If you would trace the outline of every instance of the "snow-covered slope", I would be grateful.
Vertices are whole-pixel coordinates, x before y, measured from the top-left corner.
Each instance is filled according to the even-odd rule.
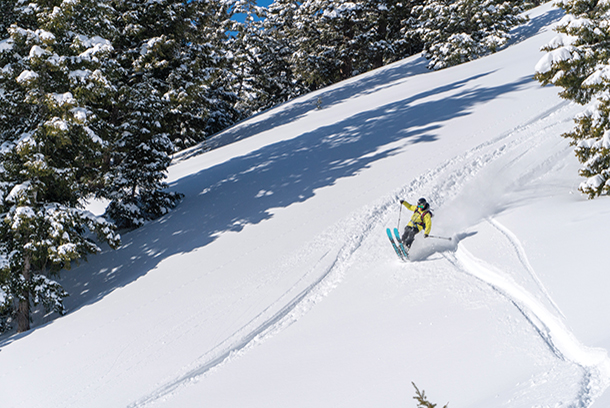
[[[282,105],[231,128],[213,140],[215,149],[202,155],[196,148],[177,157],[170,171],[171,188],[186,195],[176,211],[125,236],[122,248],[89,258],[89,262],[63,274],[63,283],[70,292],[68,315],[41,325],[27,334],[0,339],[0,395],[1,407],[319,407],[414,407],[412,380],[436,403],[459,407],[610,406],[605,390],[610,383],[610,341],[607,261],[608,197],[589,202],[576,191],[578,162],[561,134],[572,127],[572,117],[583,108],[560,100],[554,88],[542,88],[532,78],[540,47],[554,36],[551,26],[562,14],[548,4],[533,11],[511,47],[490,57],[438,72],[425,72],[423,59],[411,58]],[[452,242],[418,236],[412,250],[413,263],[399,263],[385,235],[385,227],[404,226],[409,214],[397,204],[400,198],[414,201],[426,196],[435,210],[433,234],[453,237]]]

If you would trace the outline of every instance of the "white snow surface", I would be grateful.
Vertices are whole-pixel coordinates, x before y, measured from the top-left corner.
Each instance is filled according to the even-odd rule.
[[[124,235],[121,249],[106,250],[62,275],[61,282],[70,293],[65,317],[35,315],[34,328],[25,334],[0,337],[0,404],[3,408],[224,407],[415,407],[413,381],[432,402],[453,407],[609,407],[610,374],[610,307],[608,261],[609,198],[588,200],[577,191],[579,165],[563,133],[573,126],[572,118],[585,108],[560,99],[556,87],[541,87],[533,78],[541,47],[557,35],[551,28],[563,17],[560,11],[547,4],[532,11],[530,23],[515,30],[516,41],[499,53],[450,69],[427,73],[424,59],[413,57],[297,99],[238,124],[207,143],[216,149],[195,148],[176,156],[168,174],[171,189],[186,194],[179,206],[162,218]],[[410,214],[397,202],[426,196],[434,211],[432,234],[453,238],[449,241],[417,235],[408,264],[398,260],[385,234],[386,227],[404,226]]]

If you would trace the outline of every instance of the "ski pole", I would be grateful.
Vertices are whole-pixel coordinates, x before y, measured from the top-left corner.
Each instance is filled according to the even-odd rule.
[[[432,238],[448,240],[450,241],[453,239],[450,237],[445,237],[432,235],[428,235],[428,237]]]
[[[402,208],[402,204],[400,204],[399,216],[398,220],[398,224],[397,228],[400,232],[400,224],[401,216]]]

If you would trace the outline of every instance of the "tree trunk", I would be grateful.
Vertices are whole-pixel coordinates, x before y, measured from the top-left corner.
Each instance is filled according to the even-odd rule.
[[[21,298],[18,306],[17,313],[18,331],[19,333],[27,331],[30,329],[30,303],[29,284],[31,277],[31,270],[30,259],[29,255],[25,255],[24,264],[22,273],[24,280],[26,283],[26,290],[21,294]]]
[[[340,76],[341,80],[344,80],[350,78],[352,73],[352,60],[350,56],[346,56],[343,60],[343,62],[340,69]]]

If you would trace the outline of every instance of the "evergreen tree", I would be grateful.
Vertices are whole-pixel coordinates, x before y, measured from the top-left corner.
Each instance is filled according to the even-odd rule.
[[[161,112],[162,124],[168,132],[173,143],[182,148],[201,142],[209,135],[227,127],[243,117],[234,108],[236,103],[235,86],[236,81],[231,53],[229,49],[227,31],[232,28],[231,16],[232,2],[217,0],[196,1],[160,0],[153,2],[145,0],[133,0],[128,2],[118,1],[122,5],[124,26],[122,30],[121,45],[125,58],[121,64],[129,71],[130,81],[151,82],[168,108]]]
[[[256,6],[253,0],[236,0],[233,10],[245,16],[245,23],[234,23],[232,31],[236,34],[231,42],[231,51],[234,57],[234,74],[240,83],[237,92],[240,110],[247,114],[271,107],[302,94],[387,64],[421,51],[422,45],[412,28],[415,22],[413,10],[420,0],[404,2],[396,0],[362,0],[351,2],[343,2],[335,0],[310,0],[302,3],[295,0],[277,0],[265,9]]]
[[[189,46],[193,62],[190,70],[197,83],[194,104],[202,108],[205,115],[206,123],[202,134],[200,134],[199,141],[234,124],[245,117],[245,113],[238,108],[238,91],[241,84],[236,72],[235,60],[227,32],[233,25],[231,18],[234,12],[234,6],[231,2],[224,0],[208,0],[189,3],[193,9],[192,16],[192,26],[193,30],[192,43],[197,47]]]
[[[418,52],[422,49],[421,44],[412,27],[415,21],[413,11],[419,0],[406,2],[391,0],[357,0],[350,2],[343,2],[336,0],[309,0],[302,3],[283,3],[291,6],[293,24],[288,32],[292,42],[292,71],[299,82],[305,84],[308,90],[313,90],[390,63]],[[286,5],[280,10],[286,10]]]
[[[165,185],[162,181],[173,151],[173,145],[163,122],[169,110],[169,103],[163,98],[168,89],[167,79],[175,67],[176,42],[173,33],[187,24],[185,17],[185,5],[165,2],[125,1],[115,1],[114,6],[118,16],[114,41],[121,74],[117,84],[116,106],[111,121],[116,130],[109,141],[112,147],[109,153],[110,163],[105,174],[106,186],[97,194],[111,200],[106,213],[121,229],[141,226],[145,220],[154,218],[173,206],[175,201],[169,193],[163,192]]]
[[[261,49],[264,45],[261,17],[265,10],[257,6],[255,0],[238,0],[232,8],[231,15],[243,17],[243,23],[233,19],[230,30],[231,35],[226,43],[232,55],[231,64],[231,75],[234,79],[237,102],[237,109],[246,117],[266,106],[268,97],[261,80],[266,76],[262,71],[262,65],[260,59]]]
[[[417,31],[424,43],[424,56],[429,60],[428,69],[440,69],[476,59],[495,52],[506,44],[510,37],[509,30],[513,27],[527,21],[518,14],[523,11],[518,2],[499,0],[428,0],[418,11],[419,27]]]
[[[119,15],[118,32],[115,42],[119,63],[124,71],[119,91],[117,114],[112,123],[120,130],[113,141],[111,160],[112,165],[106,175],[109,184],[102,194],[111,200],[107,214],[122,228],[138,227],[146,220],[156,218],[175,206],[180,195],[166,192],[163,180],[173,152],[177,148],[184,148],[204,140],[208,136],[231,125],[243,117],[237,109],[236,80],[226,42],[231,4],[219,0],[199,1],[160,0],[153,2],[145,0],[114,0],[113,4]]]
[[[423,45],[415,29],[417,22],[415,12],[417,7],[423,4],[423,0],[402,1],[398,0],[385,0],[379,1],[367,0],[368,18],[372,23],[368,29],[367,37],[370,50],[364,54],[368,56],[365,66],[360,71],[377,68],[415,54],[422,51]]]
[[[239,88],[237,92],[239,99],[239,105],[245,114],[249,114],[266,109],[305,93],[303,84],[297,81],[290,63],[295,50],[294,32],[294,19],[297,3],[291,0],[278,0],[265,9],[257,6],[250,0],[236,4],[235,12],[242,13],[245,17],[244,23],[235,23],[234,27],[235,37],[231,44],[231,50],[235,58],[235,73],[239,79]]]
[[[0,88],[4,89],[1,100],[2,110],[9,113],[11,119],[0,124],[0,132],[3,143],[0,152],[0,204],[2,208],[2,221],[0,225],[0,254],[3,258],[1,290],[4,299],[3,322],[16,319],[19,331],[29,330],[31,305],[43,304],[49,311],[64,313],[62,299],[68,294],[51,278],[63,268],[70,268],[71,262],[100,250],[89,234],[96,231],[99,239],[117,246],[119,238],[109,223],[82,210],[83,199],[89,197],[102,181],[98,170],[101,165],[105,143],[102,137],[107,127],[103,119],[96,114],[100,109],[95,102],[113,90],[106,75],[112,64],[105,64],[113,46],[103,36],[112,33],[109,17],[112,12],[103,2],[88,0],[40,0],[19,3],[15,9],[15,23],[8,29],[10,36],[0,51]]]
[[[297,10],[297,32],[292,34],[297,42],[296,52],[293,57],[295,74],[312,90],[320,88],[350,77],[354,74],[354,62],[362,57],[364,50],[361,43],[361,35],[366,26],[365,9],[363,2],[343,2],[332,0],[306,0]]]
[[[0,253],[0,333],[2,333],[10,328],[10,323],[13,313],[13,304],[8,285],[10,279],[10,275],[7,268],[8,264],[4,253]],[[5,67],[11,59],[10,54],[13,47],[13,43],[7,30],[10,25],[14,23],[14,9],[16,1],[7,1],[0,3],[0,66]],[[8,122],[12,117],[8,109],[10,97],[8,97],[3,85],[0,85],[0,122]],[[7,186],[3,181],[0,185],[0,195],[4,197]],[[5,138],[13,136],[2,133],[0,136],[0,144],[4,146]],[[0,84],[4,84],[2,80],[7,74],[0,71]],[[12,92],[9,88],[8,93]]]
[[[561,96],[583,105],[593,101],[593,105],[574,120],[576,125],[573,130],[562,135],[570,140],[582,165],[580,175],[587,178],[579,185],[579,190],[591,198],[610,194],[610,104],[610,47],[607,40],[610,36],[610,29],[607,23],[607,14],[610,9],[610,5],[602,2],[593,2],[578,0],[569,0],[557,4],[568,13],[556,28],[560,35],[554,39],[544,49],[547,53],[536,66],[536,77],[543,85],[552,84],[562,87]]]

